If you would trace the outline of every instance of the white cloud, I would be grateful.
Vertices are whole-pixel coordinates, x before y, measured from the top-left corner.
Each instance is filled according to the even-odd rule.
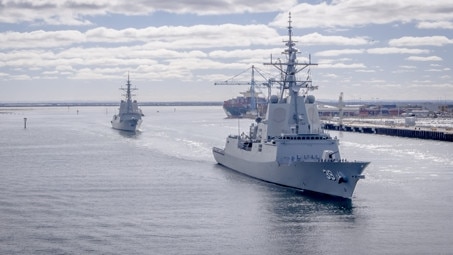
[[[358,69],[360,70],[356,70],[356,72],[363,73],[375,73],[376,71],[377,70],[367,69]]]
[[[89,67],[98,67],[109,68],[115,66],[126,68],[132,68],[152,66],[163,66],[160,71],[170,69],[176,71],[202,69],[242,68],[266,62],[271,54],[280,58],[282,38],[275,30],[263,25],[241,25],[225,24],[220,26],[214,25],[202,25],[187,27],[149,27],[141,29],[117,29],[97,28],[82,32],[75,30],[19,32],[10,32],[0,33],[0,48],[6,49],[5,53],[0,53],[0,66],[13,69],[19,67],[25,70],[32,70],[37,67],[53,70],[59,70],[61,74],[74,75],[79,79],[90,76],[84,74],[91,70]],[[317,33],[307,35],[296,38],[309,44],[358,45],[366,44],[367,40],[363,38],[351,38],[339,36],[324,36]],[[201,63],[207,63],[207,57],[216,59],[216,65],[210,63],[203,68]],[[236,65],[227,63],[229,58],[235,58]],[[101,75],[93,75],[96,79],[108,77]],[[299,61],[308,61],[305,56],[301,56]],[[183,65],[187,68],[174,68],[178,65]],[[336,68],[345,68],[345,66],[337,65]],[[183,77],[189,77],[185,71]],[[223,50],[214,50],[221,47]]]
[[[389,41],[389,45],[396,47],[404,47],[425,46],[442,46],[450,44],[453,44],[453,39],[450,39],[445,36],[436,36],[416,37],[406,36],[397,39],[393,39]]]
[[[318,52],[315,54],[316,56],[327,57],[338,56],[342,55],[361,54],[365,52],[363,49],[343,49],[341,50],[330,50]]]
[[[274,41],[273,38],[281,38],[279,34],[273,29],[264,25],[246,25],[225,24],[221,25],[199,25],[187,27],[178,26],[174,27],[165,26],[161,27],[149,27],[141,29],[130,28],[120,30],[101,27],[89,30],[84,33],[74,30],[46,31],[39,30],[30,32],[8,32],[0,33],[0,48],[7,49],[36,48],[53,48],[84,43],[102,43],[111,45],[126,44],[124,43],[136,44],[145,42],[154,48],[180,49],[231,47],[259,45],[268,45],[271,43],[282,43],[279,41]],[[319,36],[320,40],[324,37]]]
[[[294,40],[299,41],[302,45],[306,46],[307,45],[353,45],[355,46],[366,45],[370,43],[368,39],[365,37],[353,37],[353,38],[342,36],[327,36],[317,33],[311,33],[306,35],[298,37],[296,36],[295,35]]]
[[[330,73],[328,74],[323,75],[324,77],[331,78],[335,79],[338,78],[338,75]]]
[[[394,47],[386,47],[384,48],[374,48],[366,50],[367,53],[372,54],[425,54],[429,53],[429,50],[417,49],[400,48]]]
[[[203,0],[181,1],[143,0],[135,0],[132,2],[128,0],[99,0],[95,1],[89,0],[43,0],[39,1],[33,0],[3,0],[0,10],[0,23],[16,23],[25,22],[55,25],[88,25],[92,24],[88,18],[94,16],[103,16],[111,14],[130,15],[148,15],[160,11],[178,14],[212,15],[223,14],[232,14],[257,13],[288,10],[298,2],[295,0],[272,0],[268,1],[252,0],[247,1],[239,0],[223,0],[209,1]]]
[[[318,68],[325,69],[363,69],[367,67],[362,63],[355,63],[351,64],[341,63],[337,63],[321,62],[321,60],[318,64]]]
[[[8,78],[11,80],[32,80],[32,77],[28,75],[24,74],[19,74],[21,75],[10,75]]]
[[[271,52],[276,52],[281,51],[281,49],[275,48],[273,49],[247,49],[229,50],[231,51],[225,50],[216,50],[209,53],[209,57],[216,58],[225,59],[236,58],[234,59],[241,58],[256,58],[257,56],[263,58],[263,57],[267,57]]]
[[[397,69],[393,71],[391,71],[391,73],[396,74],[412,73],[414,72],[414,70],[408,69]]]
[[[413,61],[442,61],[442,58],[441,58],[437,56],[419,57],[421,56],[411,56],[405,59],[408,59],[406,60]]]
[[[26,32],[13,32],[9,31],[0,33],[0,48],[6,49],[13,48],[17,49],[24,48],[51,48],[71,45],[72,44],[80,43],[85,41],[85,35],[81,32],[74,30],[70,30],[50,31],[36,30],[38,31]]]
[[[417,28],[424,29],[453,29],[453,22],[447,21],[433,21],[435,22],[427,21],[423,21],[425,22],[420,22],[417,26]]]
[[[400,1],[388,0],[373,1],[365,0],[336,0],[329,3],[324,1],[317,4],[301,3],[291,9],[293,26],[301,28],[305,28],[324,27],[328,28],[341,27],[350,27],[363,26],[369,24],[388,24],[396,22],[404,23],[422,21],[447,21],[453,19],[453,12],[445,10],[451,10],[451,0],[445,0],[428,1],[424,0],[398,0]],[[287,13],[280,13],[271,24],[279,27],[284,26],[287,22]]]

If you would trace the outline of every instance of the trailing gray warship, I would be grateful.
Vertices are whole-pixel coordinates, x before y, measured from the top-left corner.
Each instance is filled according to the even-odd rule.
[[[315,88],[309,75],[305,80],[296,79],[296,74],[303,70],[309,71],[310,66],[314,65],[310,59],[308,63],[298,63],[297,58],[298,51],[292,38],[291,14],[289,16],[288,35],[289,39],[285,42],[287,47],[284,53],[287,57],[287,62],[275,62],[265,63],[265,65],[274,65],[282,74],[282,80],[276,81],[281,87],[280,95],[271,96],[265,119],[258,118],[250,127],[248,134],[230,135],[226,138],[226,143],[224,149],[213,147],[214,158],[219,164],[236,171],[261,180],[297,189],[304,190],[350,199],[359,180],[364,178],[363,171],[370,162],[349,161],[341,157],[339,149],[339,139],[332,137],[323,130],[314,96],[307,93]]]
[[[115,129],[126,131],[136,132],[139,128],[142,122],[142,118],[143,114],[141,110],[138,106],[137,100],[132,100],[132,96],[131,90],[138,90],[135,88],[131,88],[130,79],[128,74],[128,79],[126,84],[126,88],[119,88],[125,91],[125,100],[121,100],[118,114],[114,115],[111,121],[112,127]]]

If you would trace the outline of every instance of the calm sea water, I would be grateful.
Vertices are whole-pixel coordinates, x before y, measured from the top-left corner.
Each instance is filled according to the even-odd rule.
[[[110,120],[117,107],[82,107],[78,108],[52,108],[2,109],[0,117],[0,254],[452,254],[453,219],[453,143],[362,134],[330,132],[334,136],[340,137],[343,156],[351,160],[357,159],[373,161],[365,171],[366,179],[359,182],[352,200],[348,201],[318,197],[252,179],[216,165],[211,153],[212,146],[223,147],[226,135],[248,129],[251,120],[225,120],[222,107],[143,107],[145,115],[141,133],[132,135],[111,129]],[[23,117],[28,118],[27,129],[23,128]]]

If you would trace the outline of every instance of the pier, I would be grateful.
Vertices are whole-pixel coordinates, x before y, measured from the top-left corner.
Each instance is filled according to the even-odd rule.
[[[350,132],[357,132],[361,133],[374,134],[394,136],[410,138],[414,138],[443,141],[453,142],[453,131],[445,129],[441,130],[434,128],[408,127],[386,126],[376,125],[348,124],[338,125],[338,123],[326,122],[323,127],[328,130],[334,130]]]

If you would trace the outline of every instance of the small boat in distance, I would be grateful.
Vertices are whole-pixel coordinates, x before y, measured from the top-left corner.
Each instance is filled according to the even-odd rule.
[[[126,84],[126,88],[121,87],[120,89],[126,92],[125,96],[125,100],[121,100],[120,104],[119,113],[114,115],[111,123],[113,128],[116,129],[125,131],[136,132],[139,128],[142,122],[142,116],[144,116],[140,108],[139,108],[136,100],[132,100],[132,96],[131,91],[133,90],[137,90],[137,88],[131,88],[130,78],[128,74],[128,79]]]
[[[289,18],[287,49],[283,52],[287,55],[286,62],[272,62],[264,64],[272,65],[283,73],[281,80],[276,80],[282,87],[280,96],[274,95],[270,97],[265,118],[256,117],[256,123],[251,124],[248,134],[228,135],[224,148],[213,147],[213,155],[218,164],[252,177],[268,182],[297,189],[350,199],[359,180],[365,178],[362,173],[369,162],[363,161],[349,161],[341,157],[339,146],[339,140],[330,136],[322,127],[314,95],[307,95],[308,92],[316,88],[312,83],[310,75],[306,80],[301,80],[295,75],[300,71],[309,69],[312,64],[310,58],[308,63],[297,62],[297,55],[298,51],[292,38],[291,15]]]

